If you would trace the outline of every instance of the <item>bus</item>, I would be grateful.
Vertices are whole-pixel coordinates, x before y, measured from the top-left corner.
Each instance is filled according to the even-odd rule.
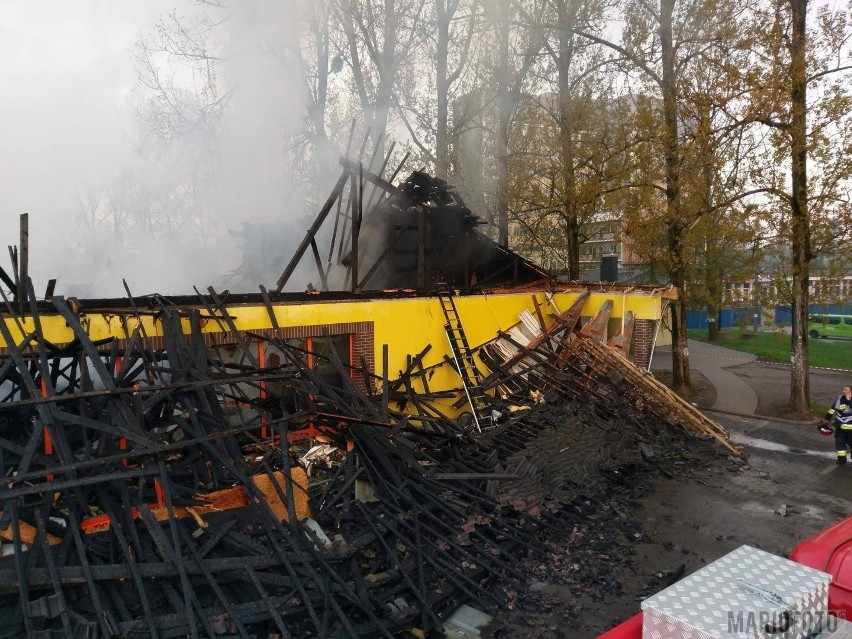
[[[811,338],[842,337],[852,338],[852,315],[828,314],[810,314],[808,318],[808,333]]]

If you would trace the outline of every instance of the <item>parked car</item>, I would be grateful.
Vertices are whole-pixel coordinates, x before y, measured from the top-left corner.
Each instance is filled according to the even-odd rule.
[[[829,337],[847,337],[852,338],[852,315],[826,314],[810,314],[808,318],[808,332],[810,337],[815,339]]]

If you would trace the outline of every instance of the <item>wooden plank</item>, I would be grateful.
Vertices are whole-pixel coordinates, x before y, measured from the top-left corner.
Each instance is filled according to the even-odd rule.
[[[193,518],[199,527],[207,528],[203,515],[245,507],[254,503],[242,485],[196,496],[205,504],[188,507],[179,506],[174,508],[175,519]],[[267,474],[251,475],[252,484],[260,491],[272,511],[279,520],[288,520],[287,506],[281,501],[278,491]],[[297,518],[301,520],[312,515],[307,495],[308,480],[307,475],[303,469],[294,466],[291,470],[293,482],[298,488],[292,491]],[[109,530],[111,521],[108,515],[101,515],[81,521],[81,527],[86,534],[90,534]],[[166,521],[170,518],[166,507],[151,505],[150,509],[158,521]],[[277,471],[272,474],[283,491],[287,481],[281,471]],[[33,527],[21,522],[22,537],[36,531]],[[11,530],[0,532],[0,538],[10,540]],[[51,545],[61,543],[62,539],[51,535]],[[135,519],[141,514],[134,509],[130,512]],[[32,543],[23,538],[24,543]]]
[[[37,534],[37,528],[21,520],[19,520],[19,529],[21,542],[30,545],[34,544]],[[0,529],[0,538],[4,541],[10,542],[14,541],[12,525],[4,529]],[[62,542],[62,538],[50,533],[46,533],[48,541],[50,545],[57,545]],[[0,509],[0,518],[4,512]]]
[[[620,332],[609,340],[608,345],[626,359],[629,355],[635,321],[634,314],[629,310],[624,319],[624,324]]]
[[[570,333],[574,328],[579,319],[583,307],[591,294],[587,291],[583,291],[575,300],[569,309],[555,317],[553,323],[540,335],[531,341],[526,345],[529,350],[533,350],[546,341],[563,333]],[[515,357],[505,363],[506,369],[510,369],[525,358],[525,353],[518,353]]]
[[[532,299],[534,307],[541,331],[546,330],[546,325],[540,303],[539,303],[535,294],[532,294]]]
[[[617,370],[625,379],[624,383],[630,388],[635,390],[645,403],[653,404],[660,410],[671,414],[670,421],[677,421],[696,434],[712,436],[732,452],[739,455],[741,451],[730,442],[728,433],[722,426],[710,419],[694,406],[679,396],[649,374],[644,373],[618,355],[613,349],[593,339],[582,337],[573,342],[570,351],[584,357],[587,364],[601,370],[605,365],[610,370]]]
[[[531,313],[527,310],[524,310],[518,315],[524,330],[528,335],[529,339],[533,339],[542,333],[543,329],[541,325]]]
[[[607,325],[613,305],[613,301],[608,299],[602,305],[594,317],[581,329],[580,334],[587,337],[590,337],[599,341],[603,340],[606,331]]]

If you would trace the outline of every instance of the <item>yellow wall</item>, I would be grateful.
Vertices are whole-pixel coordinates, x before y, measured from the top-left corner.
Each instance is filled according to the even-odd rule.
[[[672,344],[672,337],[671,330],[667,327],[665,323],[661,323],[658,330],[656,344],[658,346],[667,346]]]
[[[359,301],[310,302],[279,304],[273,306],[278,323],[281,327],[373,321],[374,325],[376,374],[381,374],[383,344],[387,344],[389,352],[389,377],[393,380],[407,365],[407,356],[417,355],[430,343],[432,348],[423,360],[424,367],[441,364],[450,351],[443,327],[445,321],[439,300],[436,296],[404,299],[378,299]],[[519,313],[524,310],[534,313],[531,293],[509,293],[458,297],[454,298],[470,346],[474,347],[494,338],[499,330],[506,330],[517,323]],[[601,292],[591,294],[583,309],[583,316],[592,316],[608,298],[613,301],[612,317],[621,317],[625,309],[633,312],[637,319],[659,320],[662,301],[659,296],[641,293],[626,294]],[[81,321],[94,341],[110,337],[127,338],[119,316],[103,313],[81,314]],[[238,305],[227,307],[239,330],[256,330],[272,327],[264,305]],[[46,339],[55,344],[64,344],[72,341],[73,335],[63,319],[56,315],[42,315],[42,324]],[[459,378],[447,365],[437,369],[429,385],[434,390],[460,387]],[[554,294],[553,299],[560,312],[566,310],[577,297],[578,292]],[[142,318],[148,336],[161,335],[160,323],[149,315]],[[556,311],[543,293],[535,293],[547,322]],[[23,338],[12,319],[5,318],[14,340],[20,342]],[[204,325],[204,332],[222,331],[215,319]],[[130,317],[127,321],[129,331],[133,329],[136,320]],[[32,331],[32,322],[27,320],[24,331]]]

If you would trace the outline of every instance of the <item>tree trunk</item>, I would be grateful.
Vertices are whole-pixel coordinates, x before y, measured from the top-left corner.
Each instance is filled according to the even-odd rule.
[[[398,33],[398,17],[393,0],[385,0],[384,25],[383,40],[379,63],[379,78],[376,95],[376,101],[372,123],[371,136],[374,144],[380,143],[385,134],[395,81],[397,62],[395,58]]]
[[[563,215],[565,220],[567,264],[568,276],[570,280],[579,280],[579,223],[576,202],[576,179],[574,167],[574,145],[573,134],[574,126],[572,114],[572,99],[570,87],[570,70],[574,49],[574,15],[569,15],[567,0],[557,0],[559,31],[559,50],[557,59],[559,96],[559,126],[563,201]]]
[[[326,151],[329,142],[325,126],[328,86],[329,64],[329,39],[327,7],[315,6],[314,22],[312,26],[315,46],[317,52],[316,69],[315,102],[307,106],[310,110],[309,115],[313,130],[315,145]]]
[[[564,216],[565,222],[565,241],[568,254],[568,278],[573,281],[579,280],[579,241],[580,229],[579,220],[576,214],[568,214]]]
[[[512,97],[510,93],[509,62],[509,33],[510,27],[508,2],[501,2],[498,11],[500,12],[498,30],[498,38],[497,87],[498,115],[496,143],[497,177],[497,212],[498,242],[501,246],[508,247],[509,243],[508,200],[508,186],[509,172],[508,168],[509,152],[509,130],[512,107]]]
[[[449,32],[450,22],[447,13],[447,0],[436,0],[435,5],[437,24],[436,97],[437,106],[435,172],[437,177],[447,180],[449,171],[448,101],[449,97],[448,66],[449,38]]]
[[[811,258],[807,194],[807,140],[806,117],[807,113],[806,34],[807,0],[790,0],[792,23],[792,31],[788,46],[791,56],[790,72],[791,82],[791,124],[790,129],[791,151],[791,228],[792,232],[791,245],[793,273],[792,293],[791,384],[790,405],[793,412],[803,417],[810,415],[809,368],[808,337],[809,269]]]
[[[672,390],[685,397],[689,396],[691,384],[686,326],[686,304],[685,295],[686,269],[683,260],[675,257],[683,255],[683,245],[684,227],[678,220],[668,220],[668,241],[670,253],[673,257],[669,266],[671,283],[678,289],[678,299],[673,301],[671,305],[672,317],[672,369],[673,375]]]
[[[718,318],[719,310],[718,305],[714,303],[710,303],[708,306],[708,340],[712,342],[718,341],[719,335]]]
[[[509,247],[508,183],[509,178],[508,159],[508,117],[504,120],[502,116],[503,108],[501,99],[501,116],[498,124],[496,157],[497,163],[497,212],[498,242],[501,246]]]
[[[688,395],[691,385],[688,356],[685,314],[685,286],[686,276],[684,260],[684,242],[685,230],[680,213],[680,170],[677,105],[677,79],[675,67],[675,52],[673,42],[672,19],[675,0],[660,0],[660,36],[662,59],[662,91],[665,129],[666,201],[667,215],[667,238],[669,254],[669,271],[672,284],[678,288],[679,297],[672,305],[672,350],[673,390],[684,396]]]
[[[711,341],[717,341],[719,336],[719,328],[718,324],[719,314],[719,301],[722,296],[722,288],[715,255],[710,254],[716,251],[714,247],[708,251],[707,259],[707,267],[705,272],[707,293],[708,331],[708,339]]]

